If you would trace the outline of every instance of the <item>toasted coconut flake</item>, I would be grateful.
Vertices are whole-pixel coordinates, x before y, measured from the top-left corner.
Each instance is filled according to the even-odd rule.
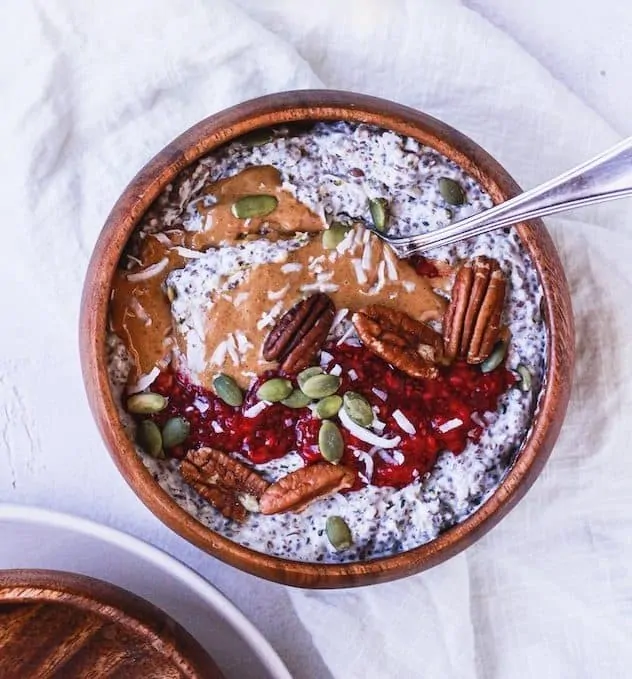
[[[257,329],[260,330],[271,325],[273,325],[276,318],[279,315],[283,308],[281,302],[277,302],[269,312],[263,314],[259,321],[257,323]]]
[[[333,277],[334,276],[334,272],[323,272],[317,274],[317,279],[318,283],[326,283],[330,281]]]
[[[382,448],[379,448],[376,452],[383,461],[388,464],[396,466],[397,464],[395,457]]]
[[[393,417],[396,422],[403,431],[411,435],[416,435],[416,429],[412,423],[401,410],[398,409],[393,412]]]
[[[385,263],[383,260],[379,263],[377,272],[378,276],[378,279],[373,291],[376,293],[380,292],[383,289],[386,282],[385,273]]]
[[[227,349],[227,345],[226,341],[221,341],[217,346],[212,355],[210,359],[210,363],[216,365],[221,366],[224,362],[226,357]]]
[[[150,235],[158,241],[158,242],[167,247],[172,247],[173,243],[164,232],[158,232]]]
[[[227,338],[226,343],[227,352],[230,357],[232,362],[236,366],[240,365],[241,361],[237,350],[237,346],[233,334],[229,333]]]
[[[137,318],[144,323],[145,326],[152,326],[152,320],[142,305],[136,297],[132,296],[130,299],[129,305],[131,309]]]
[[[378,398],[379,398],[383,401],[387,401],[387,393],[380,389],[373,386],[372,391]]]
[[[321,365],[327,364],[328,363],[333,360],[333,356],[332,354],[324,350],[320,352]]]
[[[362,268],[366,271],[370,271],[372,262],[372,244],[369,242],[367,242],[364,247],[363,252],[361,263],[362,263]]]
[[[247,418],[253,418],[257,416],[266,409],[269,405],[269,403],[265,401],[259,401],[252,406],[245,410],[243,414]]]
[[[301,292],[320,292],[324,293],[337,292],[339,289],[339,285],[331,283],[323,283],[318,282],[311,284],[306,284],[301,286],[300,289]]]
[[[294,263],[286,263],[281,266],[281,272],[285,274],[297,272],[301,271],[303,265],[299,263]]]
[[[354,237],[356,232],[353,230],[349,230],[342,240],[335,249],[340,255],[346,252],[353,246],[354,242]]]
[[[332,322],[331,330],[335,329],[342,321],[347,315],[350,309],[347,308],[343,308],[337,311]]]
[[[353,259],[352,263],[358,284],[362,285],[366,283],[368,279],[362,265],[362,259]]]
[[[394,281],[398,280],[399,276],[395,258],[395,256],[389,246],[384,245],[383,249],[384,261],[386,265],[387,275],[390,281]]]
[[[158,262],[140,271],[128,274],[127,275],[127,280],[131,282],[140,282],[151,278],[161,273],[168,265],[169,259],[165,257]]]
[[[180,246],[175,246],[177,247],[173,248],[177,254],[186,259],[199,259],[205,256],[203,252]]]
[[[243,355],[249,350],[247,349],[253,348],[253,344],[247,338],[243,331],[239,330],[234,333],[237,345],[237,349],[240,354]]]
[[[454,418],[450,420],[437,427],[437,429],[439,432],[444,434],[463,425],[463,421],[458,418]]]
[[[355,333],[355,329],[353,325],[351,324],[343,334],[337,342],[336,345],[339,346],[343,344]]]
[[[338,414],[341,423],[352,435],[361,440],[372,445],[379,446],[386,449],[395,448],[402,441],[400,435],[390,439],[379,436],[365,428],[353,422],[343,407]]]
[[[275,291],[269,291],[267,294],[269,300],[275,301],[283,298],[287,293],[290,286],[288,282],[288,284],[279,290]]]
[[[401,451],[397,450],[393,452],[393,457],[395,461],[398,466],[403,464],[405,461],[405,457]]]
[[[325,257],[324,255],[320,255],[316,257],[311,257],[309,262],[308,265],[308,269],[309,271],[313,271],[319,267],[323,261],[324,261]]]
[[[365,469],[364,478],[366,483],[370,483],[373,475],[374,469],[374,461],[372,455],[371,455],[365,451],[358,449],[353,450],[353,455],[361,462],[365,465]]]
[[[160,369],[156,366],[147,374],[141,376],[138,380],[134,385],[130,385],[127,390],[129,394],[133,394],[141,392],[148,388],[155,380],[160,374]]]

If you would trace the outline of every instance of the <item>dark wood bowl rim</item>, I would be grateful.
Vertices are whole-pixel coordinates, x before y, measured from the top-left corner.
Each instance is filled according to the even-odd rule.
[[[574,357],[574,331],[570,298],[564,273],[553,243],[540,219],[518,225],[518,232],[537,269],[545,295],[545,313],[548,329],[547,365],[545,385],[534,421],[519,455],[493,495],[466,520],[441,534],[431,542],[398,554],[367,561],[339,564],[292,561],[248,549],[204,526],[184,510],[155,482],[137,455],[120,422],[108,382],[105,343],[108,301],[113,274],[127,239],[152,202],[183,168],[230,140],[254,130],[276,124],[314,120],[346,120],[376,125],[417,139],[454,160],[485,188],[496,203],[519,193],[521,189],[499,163],[466,136],[434,118],[413,109],[381,99],[353,93],[324,90],[306,90],[275,94],[248,101],[206,118],[175,139],[137,174],[114,206],[99,237],[88,268],[81,305],[80,349],[84,381],[91,409],[114,462],[130,486],[149,509],[178,534],[215,557],[255,575],[289,585],[314,588],[344,587],[371,584],[407,576],[438,564],[466,548],[492,528],[521,499],[540,473],[559,433],[569,399]]]
[[[183,677],[218,679],[221,675],[214,661],[190,633],[163,611],[148,601],[120,587],[99,579],[71,572],[46,569],[8,569],[0,571],[0,604],[23,604],[44,603],[70,606],[96,615],[115,624],[137,638],[141,638],[157,654],[162,656],[179,669]]]

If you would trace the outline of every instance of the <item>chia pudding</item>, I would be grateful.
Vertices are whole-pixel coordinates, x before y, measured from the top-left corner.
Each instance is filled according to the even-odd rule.
[[[197,161],[164,190],[131,236],[113,285],[108,343],[110,379],[122,420],[143,461],[161,488],[201,523],[246,547],[284,558],[316,562],[349,562],[385,556],[420,546],[468,517],[492,494],[518,454],[532,421],[545,373],[546,331],[541,312],[542,292],[537,273],[513,228],[489,234],[402,261],[373,233],[374,229],[401,235],[430,231],[491,207],[490,196],[454,162],[413,139],[362,124],[319,123],[307,128],[279,128],[238,140]]]

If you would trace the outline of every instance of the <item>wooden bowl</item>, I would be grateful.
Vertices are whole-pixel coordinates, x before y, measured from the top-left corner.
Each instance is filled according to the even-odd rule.
[[[496,203],[520,193],[518,185],[492,157],[464,135],[428,115],[388,101],[351,93],[318,90],[280,93],[249,101],[207,118],[174,140],[139,172],[116,203],[99,237],[88,269],[82,301],[80,328],[80,347],[84,379],[91,408],[114,461],[129,484],[148,507],[173,530],[213,556],[256,575],[290,585],[315,588],[356,586],[391,580],[427,569],[462,551],[489,530],[521,499],[543,468],[558,435],[568,403],[574,360],[574,330],[570,298],[562,266],[550,237],[540,219],[521,224],[517,229],[524,245],[535,264],[544,292],[548,336],[546,380],[532,427],[521,452],[493,496],[470,517],[426,544],[396,555],[363,562],[336,564],[310,563],[286,560],[247,549],[203,526],[158,486],[142,463],[120,423],[109,385],[105,345],[107,312],[112,278],[125,244],[139,220],[161,191],[181,170],[228,141],[259,128],[291,122],[345,120],[376,125],[415,138],[455,161],[484,187]]]
[[[172,619],[155,606],[123,589],[94,578],[58,571],[17,569],[0,571],[0,675],[5,679],[51,678],[80,679],[87,677],[125,677],[129,679],[222,679],[222,675],[213,661],[193,637]]]

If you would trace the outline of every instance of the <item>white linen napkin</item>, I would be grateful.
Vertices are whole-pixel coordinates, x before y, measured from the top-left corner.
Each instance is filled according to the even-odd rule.
[[[0,182],[4,224],[0,306],[3,332],[0,359],[0,498],[75,511],[132,530],[201,565],[203,559],[171,536],[143,510],[106,457],[85,404],[76,351],[76,323],[82,281],[89,253],[110,207],[133,173],[168,141],[197,120],[232,103],[275,90],[323,86],[368,92],[415,106],[461,129],[494,154],[525,187],[530,187],[632,133],[628,93],[630,62],[624,40],[632,24],[632,8],[612,0],[594,4],[559,0],[555,3],[437,0],[323,0],[309,5],[288,0],[140,0],[78,3],[71,0],[4,0],[0,34],[0,146],[4,163]],[[294,607],[334,678],[428,677],[493,679],[629,677],[632,617],[632,527],[630,425],[632,349],[632,220],[628,201],[548,221],[566,268],[576,313],[578,359],[572,403],[560,440],[543,474],[527,497],[494,531],[463,554],[429,572],[395,583],[345,592],[289,592]],[[249,581],[207,564],[201,569],[221,576],[224,589]],[[311,678],[318,671],[306,664],[296,675]]]

